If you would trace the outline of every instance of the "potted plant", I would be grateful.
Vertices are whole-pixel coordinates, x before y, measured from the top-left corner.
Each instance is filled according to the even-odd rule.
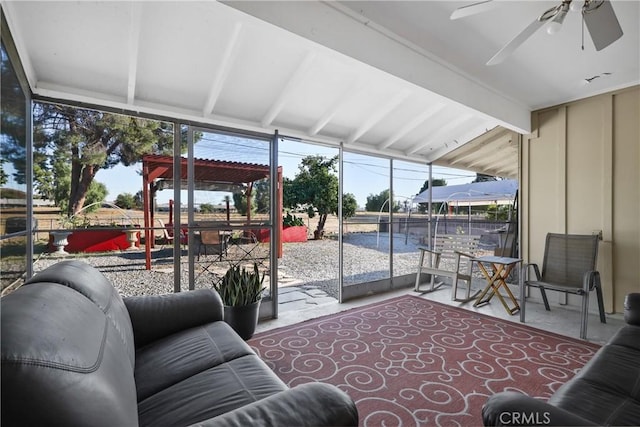
[[[260,276],[257,263],[253,263],[253,270],[247,270],[245,267],[235,266],[228,269],[220,281],[213,287],[220,295],[224,305],[224,319],[244,340],[248,340],[253,336],[258,320],[259,308],[262,296],[264,277],[264,272]]]

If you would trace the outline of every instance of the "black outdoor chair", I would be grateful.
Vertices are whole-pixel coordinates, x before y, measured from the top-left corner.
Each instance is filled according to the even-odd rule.
[[[588,318],[589,300],[589,293],[595,289],[597,295],[600,319],[601,323],[606,323],[600,275],[596,269],[599,235],[577,235],[548,233],[546,237],[545,249],[541,274],[537,264],[528,264],[527,274],[532,267],[535,274],[535,280],[531,280],[528,274],[525,281],[525,286],[536,287],[540,289],[546,310],[551,311],[545,290],[576,294],[582,296],[581,322],[580,337],[586,340]]]

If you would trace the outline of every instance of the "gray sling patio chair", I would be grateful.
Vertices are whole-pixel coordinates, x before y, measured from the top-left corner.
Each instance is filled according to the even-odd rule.
[[[565,293],[565,297],[569,293],[582,296],[581,320],[580,337],[586,340],[588,318],[589,300],[589,293],[595,289],[598,302],[600,321],[606,323],[600,277],[600,273],[596,269],[599,235],[576,235],[547,233],[542,269],[541,273],[537,264],[527,264],[527,277],[524,283],[525,287],[536,287],[540,289],[546,311],[551,311],[545,290],[551,290]],[[529,268],[533,268],[535,279],[530,279]]]

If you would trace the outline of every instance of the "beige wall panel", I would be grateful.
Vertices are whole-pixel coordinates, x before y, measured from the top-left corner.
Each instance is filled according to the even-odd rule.
[[[640,87],[634,90],[626,91],[613,96],[614,119],[613,124],[614,143],[613,168],[614,191],[613,200],[613,220],[614,226],[613,237],[615,244],[613,251],[613,262],[615,286],[615,312],[622,312],[624,295],[631,292],[640,292],[640,134]]]
[[[567,107],[567,131],[566,135],[567,155],[567,185],[566,198],[567,220],[567,232],[573,234],[589,234],[594,230],[603,230],[604,221],[602,207],[606,198],[602,184],[605,171],[611,168],[603,164],[605,157],[606,145],[604,132],[606,120],[605,105],[600,98],[593,98],[589,100],[573,104]]]
[[[533,124],[538,123],[523,149],[522,168],[523,253],[526,261],[540,263],[544,246],[544,236],[548,231],[589,234],[596,230],[602,230],[604,239],[600,246],[598,268],[602,276],[606,311],[619,313],[623,311],[624,296],[630,292],[640,292],[640,87],[637,86],[533,113]],[[579,305],[579,299],[569,298],[570,305]],[[591,311],[596,312],[595,298],[591,298]]]
[[[606,311],[613,312],[614,302],[611,233],[611,210],[612,138],[611,123],[612,107],[609,95],[571,103],[567,108],[567,130],[566,134],[567,156],[566,170],[567,178],[566,204],[567,208],[567,233],[580,234],[603,233],[605,241],[600,244],[598,259],[598,270],[601,276]],[[594,297],[590,302],[590,310],[597,311],[597,302]],[[571,301],[579,305],[580,299],[570,295]]]
[[[527,174],[529,186],[527,197],[529,205],[527,218],[528,230],[527,249],[528,261],[541,265],[544,251],[545,237],[548,232],[564,232],[565,222],[565,178],[564,174],[565,146],[558,142],[563,140],[564,128],[564,109],[555,109],[542,112],[538,114],[538,138],[529,140],[527,166],[523,172]]]

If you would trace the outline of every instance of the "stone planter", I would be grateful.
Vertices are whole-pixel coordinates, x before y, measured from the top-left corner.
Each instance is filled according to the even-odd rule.
[[[136,250],[139,248],[135,245],[138,243],[138,238],[139,230],[133,229],[127,229],[123,231],[126,235],[127,236],[127,240],[130,244],[130,246],[126,249],[129,250]]]
[[[52,253],[55,255],[66,255],[69,253],[65,251],[65,246],[69,243],[67,239],[73,232],[67,231],[53,231],[49,233],[51,234],[52,244],[56,250]]]

